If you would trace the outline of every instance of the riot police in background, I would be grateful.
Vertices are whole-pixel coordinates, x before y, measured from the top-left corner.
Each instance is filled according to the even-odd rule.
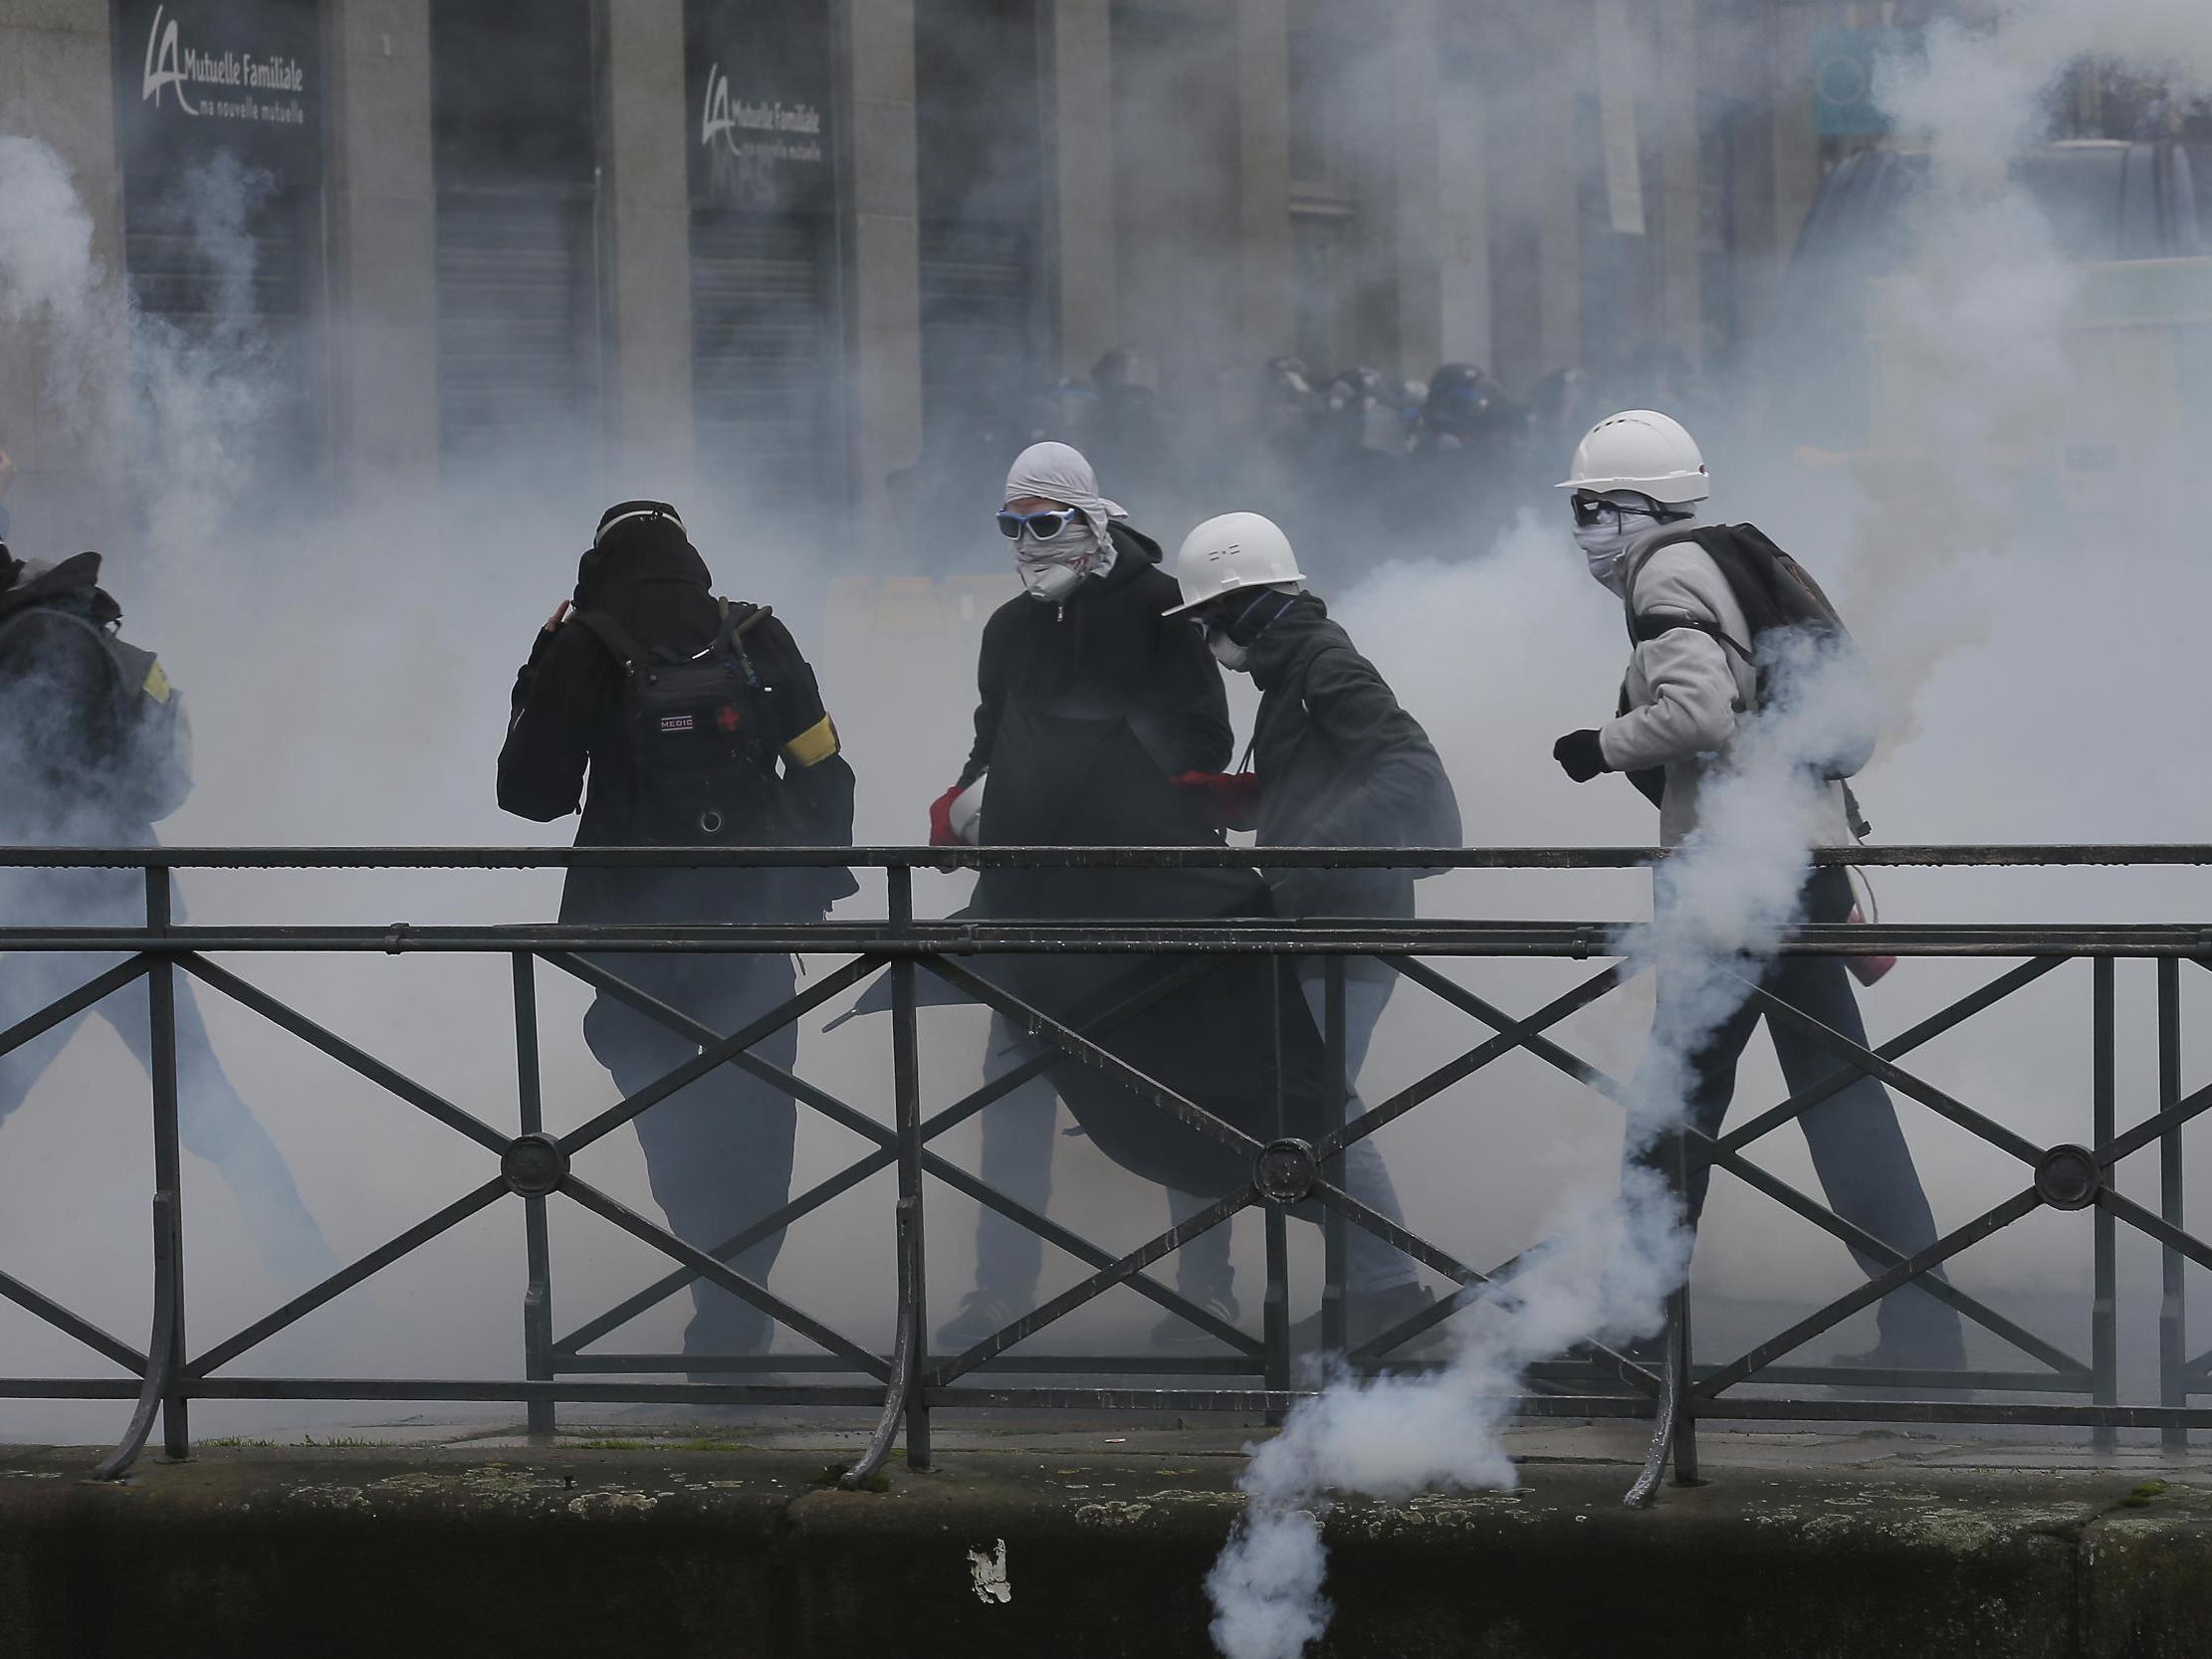
[[[1126,482],[1121,486],[1132,494],[1154,499],[1169,488],[1172,454],[1146,357],[1132,346],[1110,348],[1093,366],[1091,378],[1098,399],[1089,443],[1069,438],[1107,475]]]
[[[1342,371],[1330,383],[1321,401],[1313,463],[1305,476],[1303,490],[1287,516],[1300,531],[1299,545],[1327,550],[1312,573],[1343,587],[1356,581],[1377,558],[1376,526],[1405,486],[1407,429],[1398,389],[1373,368],[1357,367]]]
[[[1522,498],[1516,474],[1522,416],[1498,382],[1475,364],[1447,362],[1434,375],[1411,443],[1412,485],[1427,507],[1427,520],[1435,526],[1439,541],[1434,551],[1450,556],[1488,553]]]
[[[500,806],[526,818],[551,822],[582,807],[576,845],[850,845],[854,781],[806,659],[769,607],[722,599],[673,506],[634,500],[608,509],[580,562],[574,594],[542,630],[514,688],[512,725],[498,764]],[[654,1196],[678,1236],[709,1252],[787,1200],[795,1123],[794,1103],[774,1086],[726,1064],[635,1119]],[[568,874],[559,919],[576,924],[815,921],[856,886],[845,869],[577,869]],[[731,1033],[793,995],[793,961],[787,954],[720,953],[597,954],[595,963],[718,1033]],[[701,1046],[602,990],[584,1018],[585,1042],[625,1095],[633,1095],[699,1054]],[[695,1281],[686,1355],[760,1354],[774,1336],[770,1316],[714,1284]],[[778,1230],[729,1259],[739,1273],[764,1284],[783,1242]],[[797,1030],[787,1023],[750,1052],[788,1071],[796,1060]]]
[[[180,697],[156,658],[119,638],[120,605],[99,585],[101,555],[87,551],[51,567],[19,561],[0,545],[0,836],[14,845],[154,846],[154,825],[181,806],[191,789],[189,736]],[[185,1148],[215,1164],[234,1195],[249,1235],[271,1276],[289,1286],[317,1282],[339,1266],[299,1194],[282,1152],[242,1101],[214,1051],[187,975],[174,980],[175,1053],[180,1141]],[[143,884],[134,870],[11,870],[0,873],[0,915],[18,926],[144,927]],[[0,958],[0,1029],[10,1028],[112,966],[119,957],[25,950]],[[0,1122],[15,1113],[88,1016],[82,1013],[0,1057]],[[139,979],[95,1004],[150,1078],[154,1067],[147,984]]]

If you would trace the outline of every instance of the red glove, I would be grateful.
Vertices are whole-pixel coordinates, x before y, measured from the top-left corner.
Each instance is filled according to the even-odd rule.
[[[964,786],[956,783],[934,802],[929,809],[930,836],[928,844],[933,847],[956,847],[964,845],[952,827],[950,815],[953,804],[961,794]]]
[[[1189,771],[1171,780],[1176,786],[1190,792],[1202,816],[1210,827],[1218,830],[1247,830],[1256,828],[1260,801],[1261,783],[1258,774],[1249,771],[1230,774]]]

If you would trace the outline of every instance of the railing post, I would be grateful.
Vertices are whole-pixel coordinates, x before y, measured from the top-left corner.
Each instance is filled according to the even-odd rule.
[[[2094,1288],[2092,1319],[2093,1404],[2109,1407],[2118,1403],[2116,1322],[2116,1219],[2108,1209],[2100,1204],[2093,1209]],[[2093,958],[2093,1120],[2091,1144],[2106,1145],[2115,1136],[2114,961],[2109,957]],[[2117,1430],[2101,1426],[2093,1431],[2093,1445],[2106,1449],[2117,1446]]]
[[[2171,1244],[2161,1248],[2163,1276],[2160,1321],[2161,1405],[2185,1408],[2188,1399],[2184,1258]],[[2159,1112],[2170,1112],[2179,1102],[2181,1091],[2181,1045],[2178,958],[2167,956],[2157,960],[2159,1051]],[[2169,1126],[2160,1137],[2161,1218],[2177,1230],[2185,1226],[2181,1130]],[[2171,1424],[2160,1431],[2164,1447],[2183,1450],[2189,1442],[2186,1428]]]
[[[525,1195],[527,1286],[524,1307],[525,1375],[532,1382],[553,1381],[550,1247],[546,1201],[543,1195]],[[521,1135],[531,1136],[543,1134],[542,1075],[533,953],[520,949],[512,955]],[[553,1400],[534,1398],[527,1403],[528,1431],[533,1438],[551,1438],[556,1431],[556,1411]]]
[[[1290,1387],[1289,1302],[1287,1217],[1282,1205],[1269,1201],[1264,1207],[1264,1245],[1266,1280],[1262,1303],[1262,1333],[1265,1387],[1279,1392]],[[1282,1063],[1282,972],[1270,956],[1271,1024],[1274,1081],[1274,1137],[1287,1135]],[[1271,1411],[1265,1415],[1270,1426],[1280,1426],[1286,1413]]]
[[[166,1457],[180,1460],[189,1456],[190,1442],[187,1400],[183,1388],[185,1345],[184,1279],[181,1216],[181,1168],[175,1001],[175,966],[172,957],[162,950],[148,970],[147,979],[157,1228],[154,1271],[164,1283],[174,1312],[169,1328],[169,1374],[177,1383],[162,1399],[163,1445]],[[171,876],[166,866],[149,863],[144,872],[148,934],[166,935],[172,921]],[[149,1354],[149,1365],[161,1365],[164,1356]],[[157,1305],[163,1290],[156,1286]]]
[[[1323,957],[1324,1009],[1324,1084],[1328,1115],[1325,1126],[1332,1132],[1345,1127],[1350,1083],[1346,1073],[1345,988],[1345,958],[1335,953]],[[1323,1211],[1324,1277],[1321,1305],[1322,1349],[1329,1354],[1349,1351],[1346,1290],[1347,1222],[1334,1207]],[[1329,1158],[1325,1170],[1326,1179],[1341,1187],[1344,1179],[1344,1156],[1341,1152]]]
[[[928,1352],[928,1336],[916,981],[916,962],[903,954],[892,961],[894,1100],[898,1144],[898,1187],[902,1218],[908,1221],[897,1230],[912,1336],[907,1354],[906,1442],[910,1469],[928,1469],[931,1463],[930,1420],[922,1383]],[[903,863],[887,869],[888,917],[894,930],[909,928],[914,919],[912,866]]]

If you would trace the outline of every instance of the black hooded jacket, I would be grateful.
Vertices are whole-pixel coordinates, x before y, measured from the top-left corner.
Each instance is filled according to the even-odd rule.
[[[635,786],[625,729],[622,663],[572,612],[558,627],[541,633],[514,689],[512,721],[498,766],[498,798],[503,810],[549,822],[582,808],[576,845],[609,846],[635,843]],[[609,615],[643,650],[697,654],[714,643],[722,616],[707,566],[673,519],[653,518],[619,525],[579,561],[574,610]],[[759,844],[850,845],[855,777],[839,750],[810,666],[781,622],[767,614],[745,634],[779,749],[786,821],[761,827]],[[578,869],[569,874],[561,920],[587,922],[807,918],[856,888],[846,871],[644,872]]]
[[[1262,695],[1254,726],[1252,764],[1260,780],[1258,845],[1371,847],[1458,845],[1462,831],[1453,790],[1430,738],[1316,596],[1302,593],[1252,645],[1248,667]],[[1411,918],[1415,871],[1377,868],[1287,870],[1270,873],[1278,912],[1286,917]]]
[[[183,753],[148,749],[148,736],[131,713],[141,697],[168,704],[173,694],[152,656],[113,639],[121,608],[99,584],[102,555],[87,551],[36,573],[9,558],[0,569],[0,836],[20,842],[152,844],[152,823],[179,805],[191,786]]]
[[[959,783],[966,785],[990,768],[999,726],[1010,701],[1042,715],[1083,720],[1124,719],[1153,759],[1168,777],[1190,770],[1219,771],[1230,758],[1232,736],[1220,675],[1198,631],[1181,618],[1162,614],[1182,601],[1177,583],[1160,568],[1162,552],[1156,541],[1118,520],[1109,525],[1118,558],[1105,577],[1085,579],[1066,604],[1047,604],[1023,594],[1004,602],[987,622],[980,651],[974,746]]]

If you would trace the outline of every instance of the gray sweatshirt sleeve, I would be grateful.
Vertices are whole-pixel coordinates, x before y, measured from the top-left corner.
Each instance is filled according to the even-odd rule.
[[[1600,728],[1601,751],[1608,766],[1618,772],[1674,764],[1722,749],[1735,732],[1739,687],[1729,650],[1709,634],[1687,627],[1663,632],[1637,647],[1633,667],[1650,695],[1635,708]],[[1695,545],[1677,544],[1659,549],[1639,572],[1635,593],[1637,615],[1680,614],[1727,626],[1716,592],[1725,593],[1724,579],[1709,557]]]

